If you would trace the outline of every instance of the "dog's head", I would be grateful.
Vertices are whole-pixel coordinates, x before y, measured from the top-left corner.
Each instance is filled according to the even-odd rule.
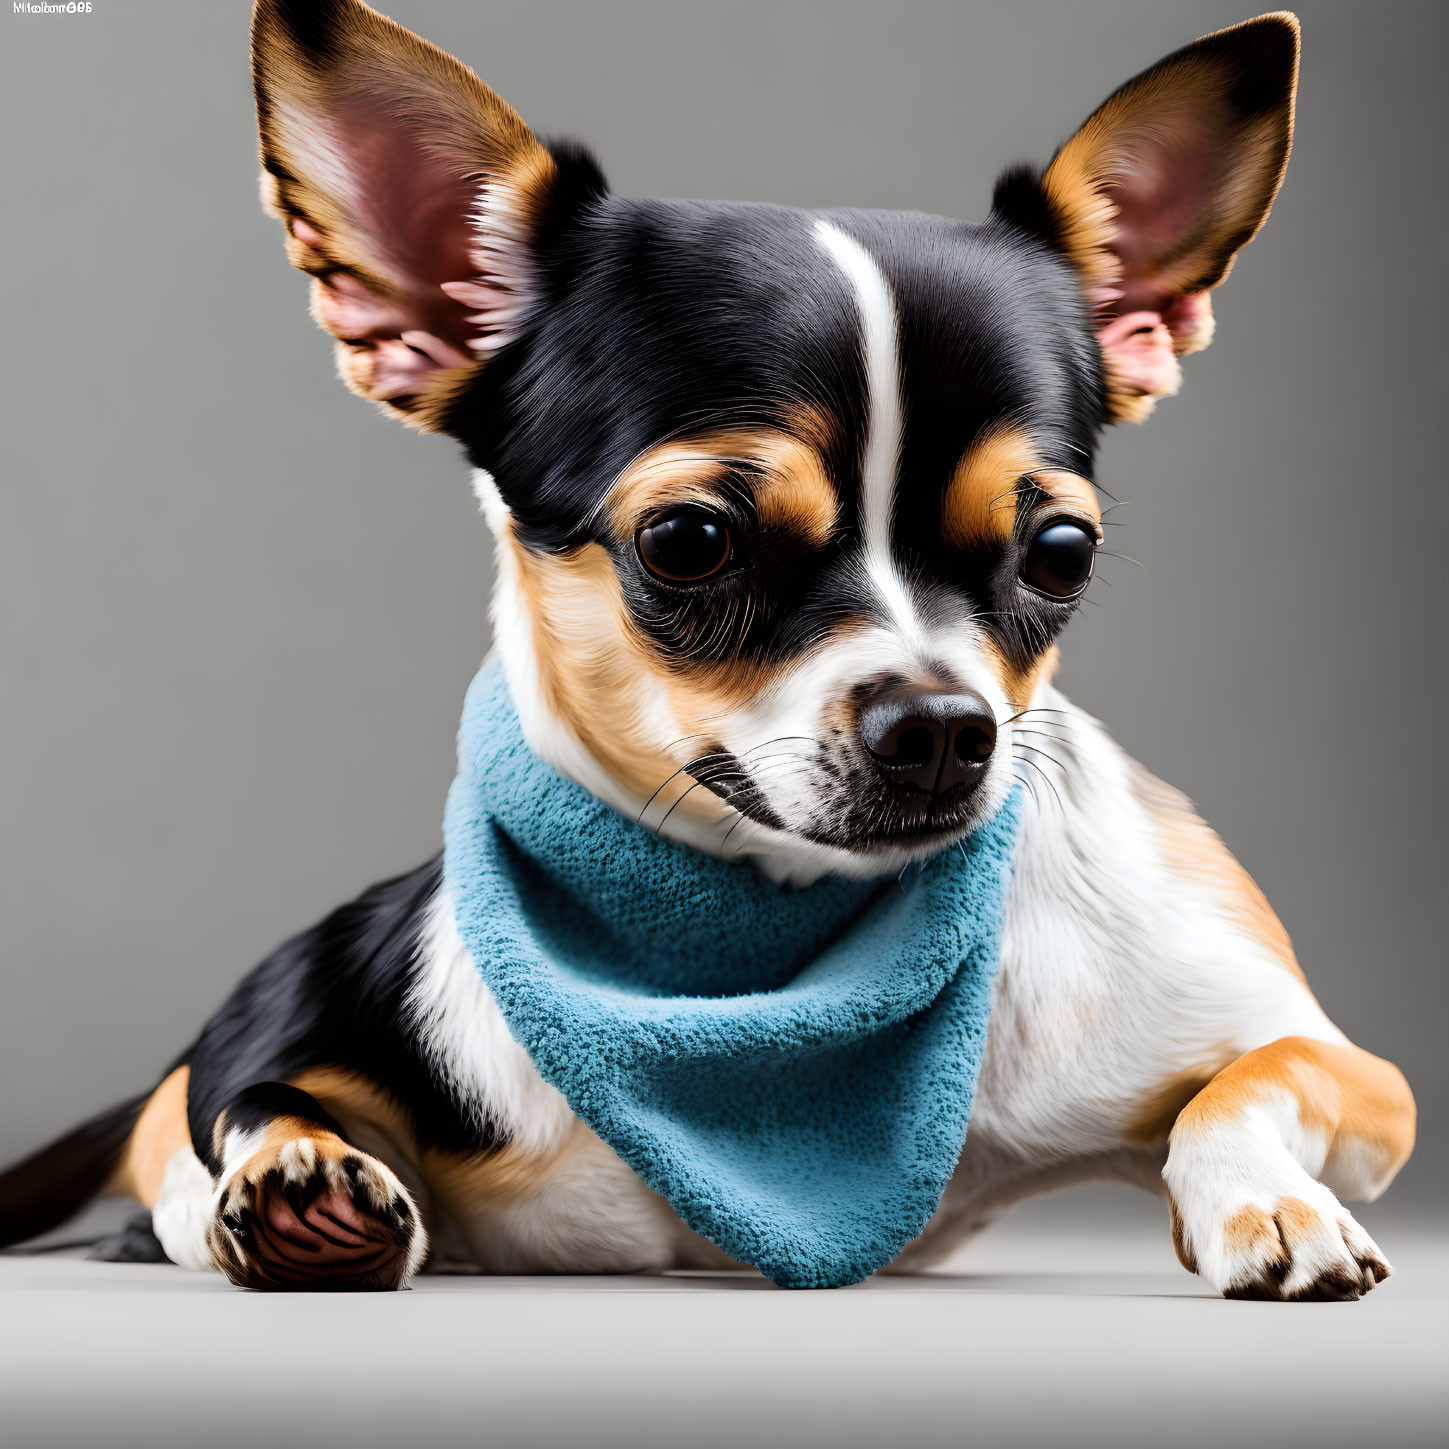
[[[1113,93],[1043,170],[1019,168],[1002,177],[986,224],[883,212],[808,213],[770,206],[624,199],[610,194],[593,160],[574,147],[547,146],[469,69],[355,0],[259,0],[253,40],[266,202],[287,226],[289,259],[314,277],[314,314],[334,338],[347,385],[419,428],[449,432],[467,450],[499,549],[495,635],[532,744],[612,804],[701,847],[763,857],[776,874],[878,873],[949,844],[1001,807],[1012,783],[1012,739],[1091,576],[1101,520],[1092,479],[1096,437],[1106,422],[1139,419],[1179,385],[1179,356],[1207,345],[1213,326],[1208,295],[1267,216],[1289,154],[1298,27],[1285,13],[1255,19],[1180,50]]]

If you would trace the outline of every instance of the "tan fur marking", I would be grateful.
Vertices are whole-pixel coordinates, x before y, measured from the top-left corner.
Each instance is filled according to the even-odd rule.
[[[1032,481],[1055,501],[1069,506],[1079,514],[1097,524],[1101,522],[1101,512],[1095,488],[1089,481],[1074,473],[1062,470],[1039,469],[1032,473]]]
[[[1301,1199],[1289,1196],[1278,1197],[1274,1205],[1273,1219],[1277,1232],[1283,1243],[1291,1252],[1316,1237],[1323,1225],[1323,1218],[1319,1212]]]
[[[952,547],[967,548],[979,542],[1001,541],[1010,537],[1015,523],[1017,482],[1038,467],[1041,461],[1029,436],[1021,427],[998,421],[988,426],[969,447],[955,469],[944,496],[941,523],[943,537]]]
[[[724,487],[733,474],[750,489],[762,527],[790,531],[811,546],[822,546],[834,531],[840,501],[828,475],[823,453],[831,430],[819,416],[802,412],[789,420],[785,430],[727,430],[672,441],[650,450],[630,465],[609,490],[607,505],[611,526],[619,539],[631,539],[650,514],[684,502],[716,507],[722,500]]]
[[[792,437],[784,436],[760,440],[758,456],[763,470],[753,492],[761,526],[791,532],[812,548],[824,546],[835,532],[840,498],[827,475],[821,453]]]
[[[1300,980],[1305,980],[1288,935],[1259,887],[1209,826],[1197,814],[1187,797],[1133,762],[1133,789],[1154,823],[1169,867],[1183,876],[1204,883],[1220,897],[1228,915],[1246,935],[1260,943]]]
[[[259,1143],[247,1163],[273,1158],[290,1142],[306,1139],[331,1148],[345,1147],[342,1138],[328,1128],[305,1117],[282,1115],[269,1120],[263,1129]]]
[[[719,438],[674,442],[651,449],[633,462],[612,486],[605,502],[612,531],[618,539],[631,539],[651,514],[686,503],[711,508],[721,505],[736,452],[727,440]]]
[[[1001,685],[1011,706],[1009,713],[1015,714],[1027,708],[1039,689],[1051,681],[1060,666],[1060,649],[1054,644],[1024,668],[1017,668],[990,637],[983,637],[979,645]]]
[[[310,1068],[288,1079],[289,1084],[313,1097],[319,1104],[330,1111],[336,1109],[381,1130],[410,1158],[416,1159],[418,1148],[410,1117],[405,1107],[371,1080],[349,1069],[338,1067]]]
[[[1285,1091],[1296,1099],[1299,1119],[1304,1128],[1323,1134],[1329,1144],[1330,1165],[1337,1151],[1370,1149],[1384,1176],[1393,1174],[1407,1161],[1415,1140],[1415,1104],[1407,1084],[1397,1067],[1351,1044],[1327,1043],[1304,1037],[1287,1037],[1250,1052],[1228,1065],[1180,1111],[1174,1132],[1197,1134],[1238,1119],[1247,1107]]]
[[[523,547],[510,532],[508,542],[535,635],[535,650],[543,699],[552,713],[564,720],[585,748],[615,779],[645,799],[675,768],[648,738],[641,708],[641,688],[659,679],[660,668],[646,642],[639,638],[621,595],[612,562],[604,547],[592,543],[565,555],[542,555]]]
[[[120,1163],[103,1189],[104,1194],[133,1197],[146,1207],[154,1206],[159,1196],[166,1165],[177,1150],[191,1147],[187,1113],[189,1077],[189,1066],[182,1065],[169,1074],[149,1097],[128,1140]]]
[[[580,1135],[591,1136],[583,1125],[558,1147],[547,1153],[531,1153],[508,1142],[491,1152],[464,1154],[440,1151],[420,1145],[404,1107],[376,1084],[354,1072],[334,1067],[310,1069],[291,1080],[293,1085],[315,1097],[324,1106],[363,1121],[383,1132],[408,1159],[445,1212],[462,1214],[471,1204],[506,1201],[531,1195],[566,1155],[581,1148]]]
[[[1250,1204],[1241,1208],[1230,1216],[1224,1225],[1224,1238],[1226,1250],[1231,1255],[1260,1257],[1268,1245],[1277,1242],[1278,1236],[1272,1217],[1262,1208]]]

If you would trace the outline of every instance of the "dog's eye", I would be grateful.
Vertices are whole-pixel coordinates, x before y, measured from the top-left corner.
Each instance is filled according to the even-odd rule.
[[[1069,598],[1081,592],[1091,577],[1096,547],[1094,536],[1080,524],[1064,520],[1049,523],[1036,533],[1027,548],[1020,571],[1023,582],[1042,593],[1057,598]]]
[[[730,558],[731,542],[729,530],[721,519],[699,508],[687,507],[674,510],[639,531],[636,541],[638,552],[646,568],[657,577],[673,582],[692,582],[702,580],[719,572]]]

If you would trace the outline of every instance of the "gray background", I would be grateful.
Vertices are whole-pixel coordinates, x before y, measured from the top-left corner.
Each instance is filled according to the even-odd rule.
[[[488,545],[452,443],[409,434],[342,390],[274,226],[258,213],[244,5],[96,0],[89,16],[0,16],[4,277],[4,821],[0,1156],[10,1156],[151,1078],[259,954],[377,877],[410,867],[436,849],[460,695],[487,643]],[[1111,561],[1065,645],[1065,685],[1151,767],[1189,792],[1262,884],[1292,933],[1320,1000],[1358,1042],[1403,1064],[1422,1104],[1421,1148],[1388,1203],[1429,1209],[1444,1178],[1445,633],[1440,574],[1449,521],[1435,441],[1444,424],[1444,6],[1302,2],[1306,47],[1297,150],[1273,219],[1217,298],[1218,340],[1148,426],[1111,433],[1098,477],[1127,506],[1118,540],[1147,570]],[[909,4],[454,3],[392,0],[393,15],[476,66],[542,132],[588,138],[618,191],[911,208],[979,219],[1002,165],[1047,154],[1114,85],[1180,43],[1253,12],[1233,3]]]
[[[0,1255],[0,1393],[7,1449],[258,1449],[258,1422],[274,1428],[271,1443],[318,1449],[445,1445],[469,1449],[781,1449],[1232,1449],[1443,1449],[1449,1413],[1441,1344],[1449,1262],[1443,1235],[1414,1222],[1394,1225],[1395,1279],[1360,1304],[1293,1305],[1222,1301],[1177,1266],[1167,1234],[1091,1228],[1070,1233],[1037,1203],[992,1228],[968,1250],[965,1274],[882,1278],[832,1292],[781,1292],[752,1277],[423,1278],[409,1294],[240,1294],[220,1277],[173,1268]]]

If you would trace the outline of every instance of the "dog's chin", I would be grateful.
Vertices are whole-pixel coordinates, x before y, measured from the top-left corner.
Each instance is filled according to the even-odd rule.
[[[841,806],[824,807],[803,824],[784,824],[776,814],[762,834],[771,840],[767,850],[751,850],[749,854],[775,857],[775,862],[759,861],[772,875],[799,880],[798,867],[807,874],[826,873],[857,878],[888,876],[954,847],[995,815],[1003,803],[995,790],[984,788],[936,798],[915,791],[893,790],[885,797],[877,796]],[[792,856],[794,868],[785,866]]]
[[[931,857],[957,844],[982,822],[973,814],[960,818],[954,814],[945,818],[911,821],[872,830],[854,831],[834,829],[802,832],[806,839],[844,851],[868,864],[876,862],[882,871]]]

